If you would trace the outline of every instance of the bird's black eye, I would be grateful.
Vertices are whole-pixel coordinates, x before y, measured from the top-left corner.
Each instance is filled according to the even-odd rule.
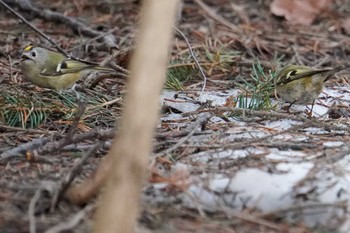
[[[64,60],[61,64],[61,68],[63,69],[67,69],[68,67],[66,62]]]
[[[33,51],[31,54],[32,57],[36,57],[36,52]]]

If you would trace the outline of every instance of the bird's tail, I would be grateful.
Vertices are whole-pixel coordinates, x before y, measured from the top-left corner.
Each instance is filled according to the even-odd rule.
[[[333,75],[343,70],[348,69],[350,68],[349,64],[348,66],[339,66],[329,70],[327,74],[327,72],[325,72],[326,77],[324,81],[325,82],[329,80]]]
[[[93,68],[91,69],[101,72],[110,73],[114,73],[117,71],[114,69],[109,67],[101,66],[93,66]]]

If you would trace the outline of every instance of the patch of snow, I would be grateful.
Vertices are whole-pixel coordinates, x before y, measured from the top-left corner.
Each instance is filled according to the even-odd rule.
[[[329,132],[330,131],[323,130],[319,128],[311,127],[304,129],[306,134],[328,134]]]
[[[187,112],[196,111],[200,106],[201,105],[191,102],[190,98],[188,101],[181,98],[174,98],[174,96],[178,94],[178,92],[169,90],[163,90],[160,97],[161,101],[161,103],[176,109],[184,113]]]
[[[326,147],[338,147],[344,144],[344,142],[340,141],[327,141],[329,142],[325,142],[322,144]]]
[[[218,160],[226,158],[233,159],[243,158],[253,153],[255,154],[262,153],[262,151],[258,149],[252,148],[247,148],[243,150],[233,150],[217,151],[211,152],[205,151],[207,152],[202,152],[188,156],[187,158],[194,162],[201,162],[206,163],[213,160]]]
[[[180,114],[176,114],[173,113],[169,114],[164,114],[161,118],[161,120],[162,122],[167,121],[179,120],[183,119],[187,119],[187,117],[180,116],[182,115]]]
[[[337,204],[343,201],[350,205],[350,153],[339,161],[328,164],[316,157],[324,153],[317,148],[303,151],[297,150],[278,150],[278,146],[260,149],[249,147],[240,150],[224,149],[224,146],[234,143],[246,138],[259,138],[283,131],[301,123],[292,119],[268,120],[257,122],[244,122],[239,117],[230,116],[226,117],[232,121],[210,136],[206,135],[193,136],[190,141],[195,145],[199,143],[206,145],[211,142],[217,145],[224,145],[221,151],[206,151],[184,157],[190,163],[197,172],[191,184],[182,197],[183,204],[189,207],[212,211],[227,209],[238,212],[245,208],[258,209],[266,213],[301,206],[300,214],[292,211],[283,215],[292,221],[300,220],[304,225],[313,226],[318,223],[327,224],[339,216],[343,217],[346,210],[342,210]],[[325,147],[330,149],[345,146],[346,142],[338,138],[332,138],[324,143],[322,138],[317,139],[317,135],[329,134],[330,132],[316,127],[305,128],[301,131],[276,135],[269,141],[298,142],[317,144],[321,143]],[[317,100],[313,110],[313,116],[318,118],[328,112],[327,106],[331,106],[333,102],[340,102],[345,99],[350,100],[350,94],[347,87],[337,87],[337,89],[326,89]],[[202,103],[210,99],[215,106],[222,106],[228,97],[237,94],[239,90],[231,90],[226,93],[206,92],[198,98]],[[242,161],[248,161],[238,168],[231,167],[227,170],[211,169],[226,162],[226,160],[229,164]],[[310,111],[311,106],[293,105],[291,109],[291,115],[298,112],[306,117],[305,110]],[[200,106],[180,97],[176,106],[191,104],[193,109]],[[251,154],[258,155],[262,154],[262,161],[249,163],[249,158]],[[219,127],[221,122],[226,123],[219,117],[214,117],[210,120]],[[341,226],[345,233],[350,232],[350,220]],[[168,92],[165,98],[173,99],[173,95],[178,92]],[[181,119],[180,113],[178,116],[171,116],[174,120]],[[210,170],[203,168],[203,172],[198,172],[200,168],[210,166]],[[315,208],[304,208],[311,204],[315,204]],[[341,126],[342,122],[337,122],[337,126]],[[311,141],[309,135],[315,135]],[[189,112],[190,107],[184,110]]]
[[[240,131],[242,132],[237,132],[233,133],[229,130],[226,132],[230,134],[227,137],[223,138],[223,140],[232,142],[236,142],[238,138],[239,139],[243,139],[258,138],[267,136],[270,134],[256,130],[253,130],[248,128],[245,130]]]
[[[313,163],[306,162],[297,164],[287,163],[282,163],[276,166],[282,172],[279,174],[273,174],[257,169],[250,168],[237,172],[235,176],[231,179],[227,178],[214,179],[207,181],[210,183],[206,187],[200,186],[196,184],[189,187],[188,191],[191,195],[191,196],[196,198],[195,202],[191,206],[200,204],[204,208],[210,210],[220,209],[222,204],[235,207],[235,209],[242,209],[247,207],[260,209],[264,212],[269,212],[294,206],[294,200],[290,194],[297,183],[305,177],[313,166]],[[227,192],[230,197],[231,202],[229,204],[226,197],[224,202],[222,198]],[[219,195],[214,194],[222,191],[223,194]],[[190,199],[185,200],[191,204]]]
[[[268,158],[266,159],[285,161],[300,161],[301,159],[305,159],[306,154],[302,152],[298,151],[292,151],[290,150],[286,151],[282,151],[276,148],[271,148],[270,151],[271,153],[265,157]]]
[[[231,90],[227,90],[226,93],[214,92],[210,92],[212,91],[202,93],[199,99],[202,102],[204,102],[208,100],[212,101],[212,104],[215,106],[221,106],[225,104],[226,103],[226,99],[231,96],[236,96],[239,92],[239,90],[237,89],[229,89]]]
[[[209,120],[213,123],[226,123],[226,121],[225,121],[220,117],[214,116]]]
[[[295,125],[301,124],[300,122],[289,119],[282,119],[284,120],[272,121],[266,121],[265,124],[266,127],[273,128],[275,130],[285,130],[290,128]]]

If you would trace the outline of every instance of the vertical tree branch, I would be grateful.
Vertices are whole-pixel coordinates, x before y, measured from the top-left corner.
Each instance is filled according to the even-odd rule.
[[[163,86],[165,78],[166,67],[168,60],[168,52],[170,45],[178,0],[168,0],[164,1],[154,0],[144,0],[142,8],[142,13],[140,21],[140,29],[137,41],[137,46],[131,62],[131,75],[129,81],[129,89],[118,138],[115,139],[110,151],[112,169],[110,170],[106,188],[102,194],[102,198],[97,211],[94,233],[114,233],[118,232],[123,233],[133,232],[138,206],[142,182],[143,182],[149,154],[151,153],[152,145],[152,138],[158,114],[159,104],[159,95]]]

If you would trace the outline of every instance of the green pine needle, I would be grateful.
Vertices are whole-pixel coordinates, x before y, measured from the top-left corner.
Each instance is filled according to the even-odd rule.
[[[183,84],[188,81],[192,79],[196,76],[197,71],[194,67],[194,64],[183,63],[183,62],[179,60],[175,60],[170,63],[171,68],[168,69],[167,73],[166,84],[165,82],[166,88],[167,88],[179,91],[184,90],[184,88]]]
[[[259,110],[270,110],[276,107],[272,105],[270,97],[274,94],[274,82],[275,74],[269,71],[268,75],[264,70],[264,69],[259,62],[255,62],[252,66],[251,82],[249,82],[243,78],[240,80],[244,83],[240,86],[242,93],[236,98],[237,106],[240,108]]]
[[[74,119],[77,108],[77,102],[75,93],[68,92],[60,93],[50,90],[45,90],[38,92],[34,91],[29,94],[23,90],[12,86],[4,88],[0,93],[0,123],[13,127],[30,128],[37,128],[48,122],[57,122],[56,127],[63,124],[65,128]],[[91,127],[99,125],[103,122],[103,124],[113,127],[115,119],[114,113],[118,111],[111,111],[113,106],[106,106],[103,104],[116,98],[109,96],[104,96],[97,91],[94,91],[89,94],[85,93],[80,93],[82,99],[88,102],[86,110],[81,121],[87,127]]]

